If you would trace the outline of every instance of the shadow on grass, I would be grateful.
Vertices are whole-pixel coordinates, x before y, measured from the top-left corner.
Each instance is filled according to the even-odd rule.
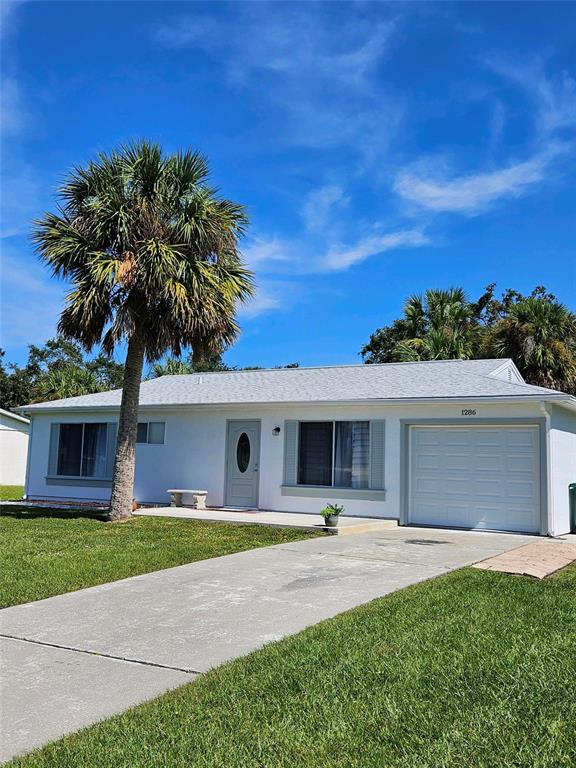
[[[24,505],[20,507],[11,506],[7,507],[0,505],[0,517],[10,517],[20,519],[54,518],[69,519],[81,518],[94,520],[102,522],[106,522],[107,518],[107,512],[79,508],[77,509],[63,509],[44,507],[33,507]]]

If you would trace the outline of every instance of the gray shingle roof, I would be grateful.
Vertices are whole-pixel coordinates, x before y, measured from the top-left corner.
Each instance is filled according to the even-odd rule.
[[[483,397],[510,398],[561,395],[553,390],[510,381],[491,375],[508,361],[501,360],[443,361],[374,365],[258,370],[166,376],[142,382],[140,393],[140,407],[176,405],[323,402],[415,399],[424,398],[468,398]],[[22,409],[26,412],[42,409],[119,407],[121,390],[106,392],[26,406]]]

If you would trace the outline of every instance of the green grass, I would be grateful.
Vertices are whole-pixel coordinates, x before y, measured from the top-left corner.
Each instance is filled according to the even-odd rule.
[[[29,508],[5,508],[0,515],[0,607],[36,600],[106,582],[170,567],[250,549],[302,539],[318,534],[299,530],[272,528],[262,526],[214,523],[172,518],[136,517],[125,523],[105,523],[100,515],[83,511],[75,513]]]
[[[11,763],[12,768],[149,768],[438,768],[574,768],[576,752],[576,567],[544,581],[467,569],[410,588],[347,613],[209,673],[190,684]]]
[[[24,491],[24,487],[17,485],[0,485],[0,501],[17,500],[21,500]]]

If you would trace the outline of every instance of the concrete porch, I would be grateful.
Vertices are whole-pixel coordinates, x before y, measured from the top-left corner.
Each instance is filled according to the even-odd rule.
[[[228,522],[244,524],[255,524],[274,527],[294,528],[308,530],[319,530],[334,535],[346,535],[379,532],[396,528],[398,524],[396,520],[344,516],[340,518],[337,527],[331,528],[324,525],[320,515],[262,510],[253,510],[229,508],[208,508],[204,510],[198,510],[186,507],[152,507],[136,509],[134,515],[184,518],[214,522]]]

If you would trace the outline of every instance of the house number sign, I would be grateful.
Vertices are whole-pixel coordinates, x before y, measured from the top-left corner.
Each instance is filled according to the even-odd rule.
[[[461,411],[461,415],[464,416],[475,416],[477,412],[476,413],[476,409],[462,409]]]

